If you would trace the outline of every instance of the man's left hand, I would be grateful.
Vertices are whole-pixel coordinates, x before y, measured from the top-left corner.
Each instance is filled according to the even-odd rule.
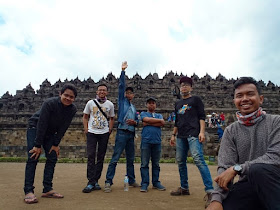
[[[233,167],[231,167],[229,168],[214,179],[215,183],[216,181],[217,183],[221,188],[225,190],[229,190],[228,187],[227,188],[229,182],[235,177],[237,173],[233,170]]]
[[[49,154],[53,151],[55,151],[58,158],[59,154],[60,148],[59,146],[52,146],[49,152]]]

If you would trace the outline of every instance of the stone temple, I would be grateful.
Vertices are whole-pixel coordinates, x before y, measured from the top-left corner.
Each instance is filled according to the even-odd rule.
[[[40,89],[36,91],[29,85],[22,89],[17,91],[15,96],[11,96],[8,91],[0,99],[0,157],[7,156],[22,157],[26,157],[26,135],[27,121],[30,116],[39,109],[45,99],[58,95],[63,84],[69,82],[76,85],[78,91],[78,95],[75,101],[78,111],[63,139],[60,144],[61,150],[61,157],[78,158],[86,157],[86,138],[83,133],[82,120],[83,110],[88,100],[95,98],[97,88],[98,84],[105,83],[109,88],[108,99],[114,103],[115,107],[115,111],[117,114],[118,80],[111,72],[106,77],[94,82],[92,78],[82,81],[77,78],[73,80],[58,81],[52,85],[47,79],[40,85]],[[156,73],[150,74],[144,79],[137,73],[131,78],[126,77],[126,85],[134,87],[135,96],[133,103],[139,112],[146,110],[145,106],[146,100],[150,95],[157,99],[157,112],[162,114],[166,120],[174,108],[174,104],[179,97],[179,80],[182,75],[175,74],[171,71],[165,75],[161,80]],[[227,79],[220,74],[215,79],[207,74],[201,78],[194,74],[190,77],[194,80],[194,90],[192,94],[200,96],[204,102],[206,114],[225,112],[226,125],[234,121],[236,109],[232,101],[233,97],[233,85],[236,79]],[[265,99],[262,107],[267,113],[276,114],[280,114],[280,109],[279,105],[280,99],[280,87],[269,81],[267,85],[263,81],[259,81]],[[174,123],[168,121],[162,129],[162,158],[169,158],[175,157],[175,148],[169,146],[169,141]],[[208,155],[215,155],[217,146],[217,128],[206,128],[206,141],[204,144],[204,153]],[[140,124],[137,128],[135,141],[136,149],[136,156],[140,156],[140,147],[142,126]],[[115,129],[110,138],[108,147],[106,157],[111,157],[115,136]]]

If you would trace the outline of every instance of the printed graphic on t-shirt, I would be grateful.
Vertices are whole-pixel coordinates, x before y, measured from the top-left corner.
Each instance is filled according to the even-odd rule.
[[[184,106],[178,110],[178,114],[184,114],[186,111],[191,109],[192,107],[187,104],[184,104],[186,105],[182,105]]]
[[[102,129],[106,127],[107,125],[107,120],[100,110],[99,111],[98,107],[93,107],[93,113],[92,113],[93,115],[92,128],[98,129]],[[107,108],[103,107],[101,107],[102,109],[107,115],[108,117],[108,112]]]

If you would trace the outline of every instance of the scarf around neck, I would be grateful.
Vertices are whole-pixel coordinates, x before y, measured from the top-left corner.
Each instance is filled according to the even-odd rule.
[[[97,98],[98,102],[103,103],[107,100],[107,97],[103,98],[104,99],[100,98],[97,94],[96,96],[96,100]]]
[[[246,126],[250,126],[255,124],[257,122],[261,120],[266,113],[265,110],[264,112],[260,106],[259,109],[252,113],[248,115],[243,116],[240,112],[241,111],[236,112],[236,116],[238,120],[238,122]]]

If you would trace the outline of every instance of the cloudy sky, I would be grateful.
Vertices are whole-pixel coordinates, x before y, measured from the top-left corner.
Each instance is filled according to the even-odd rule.
[[[201,78],[207,73],[214,78],[220,73],[228,79],[243,76],[252,76],[267,83],[269,80],[280,87],[280,1],[274,0],[146,0],[139,1],[129,0],[8,0],[0,0],[0,97],[7,91],[14,95],[17,90],[22,90],[30,83],[35,90],[39,89],[39,85],[47,78],[53,84],[59,79],[63,81],[78,78],[82,80],[91,78],[96,82],[111,72],[119,78],[121,62],[126,59],[129,65],[127,73],[130,78],[138,72],[144,79],[149,73],[158,73],[160,78],[170,71],[181,73],[191,76],[194,72]]]

